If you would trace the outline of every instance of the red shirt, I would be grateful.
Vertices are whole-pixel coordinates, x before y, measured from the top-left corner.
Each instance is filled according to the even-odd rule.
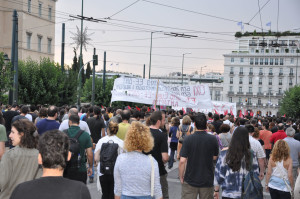
[[[287,136],[284,130],[279,130],[271,136],[270,141],[270,142],[275,144],[278,140],[286,138]]]
[[[264,141],[264,148],[267,149],[272,149],[272,145],[270,141],[271,135],[272,137],[272,132],[267,130],[262,130],[261,129],[259,138]]]

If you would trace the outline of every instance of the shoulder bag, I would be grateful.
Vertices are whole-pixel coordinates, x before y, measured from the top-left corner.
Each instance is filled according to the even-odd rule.
[[[150,155],[147,156],[150,158],[151,166],[151,198],[154,199],[155,198],[154,195],[154,168],[153,157]]]

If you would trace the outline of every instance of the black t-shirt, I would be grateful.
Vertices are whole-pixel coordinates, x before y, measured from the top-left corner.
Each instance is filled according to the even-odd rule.
[[[219,134],[221,133],[220,128],[220,126],[224,123],[220,120],[216,120],[218,121],[213,121],[211,124],[215,127],[216,133]]]
[[[8,132],[12,131],[11,130],[12,119],[16,116],[20,114],[16,111],[7,111],[3,113],[3,118],[5,119],[5,123],[6,131]]]
[[[298,140],[299,142],[300,140],[300,133],[296,133],[294,137],[294,139]]]
[[[219,151],[218,143],[216,137],[207,133],[204,131],[196,131],[195,133],[185,138],[180,154],[181,157],[187,158],[187,164],[184,179],[185,183],[186,182],[190,185],[196,187],[213,187],[214,175],[213,156],[217,156]]]
[[[33,113],[29,113],[32,117],[32,121],[34,124],[36,117],[37,119],[38,115],[32,112]]]
[[[18,115],[14,117],[11,122],[12,123],[18,120],[24,119],[28,120],[28,118],[25,118],[27,117],[20,115]]]
[[[91,134],[92,140],[93,138],[93,143],[98,143],[98,140],[101,138],[102,128],[105,128],[106,127],[102,118],[96,119],[95,117],[91,117],[87,119],[87,123],[89,127]]]
[[[61,177],[42,177],[42,178],[22,183],[17,186],[11,195],[10,199],[91,199],[91,197],[88,188],[82,182],[71,180]]]
[[[151,133],[154,139],[154,145],[153,149],[150,153],[156,160],[158,162],[159,170],[160,175],[164,175],[168,172],[165,169],[164,162],[163,164],[162,157],[162,153],[168,153],[168,148],[167,135],[160,130],[158,129],[152,129],[150,128]]]

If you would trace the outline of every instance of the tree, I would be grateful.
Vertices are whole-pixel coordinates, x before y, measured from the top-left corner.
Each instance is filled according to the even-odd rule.
[[[12,87],[13,73],[11,70],[12,65],[11,65],[10,61],[9,63],[5,63],[4,60],[4,53],[0,52],[0,101],[4,103],[7,103],[7,93]]]
[[[300,86],[295,86],[284,93],[284,96],[281,102],[280,107],[280,112],[282,115],[286,114],[287,116],[295,118],[299,118],[300,116]]]
[[[90,61],[87,66],[86,73],[86,79],[90,79],[90,77],[92,74],[92,70],[90,65]]]
[[[72,67],[72,70],[75,71],[77,71],[78,73],[79,69],[79,65],[77,57],[76,49],[75,48],[73,49],[74,55]]]
[[[239,38],[242,37],[242,33],[240,32],[236,32],[235,37]]]

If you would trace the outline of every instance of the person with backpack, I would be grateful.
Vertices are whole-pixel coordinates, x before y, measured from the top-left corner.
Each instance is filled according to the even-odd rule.
[[[272,199],[290,199],[293,194],[294,183],[293,176],[293,161],[290,155],[290,150],[289,146],[287,142],[283,140],[278,140],[275,144],[272,150],[268,164],[268,168],[265,182],[266,184],[266,190],[269,191]]]
[[[183,117],[182,121],[182,125],[179,126],[177,133],[177,138],[179,139],[178,143],[177,152],[177,158],[179,161],[180,157],[180,152],[182,147],[182,143],[183,143],[185,137],[193,133],[193,127],[191,125],[191,118],[187,115]]]
[[[99,180],[101,185],[102,191],[102,199],[114,199],[114,173],[113,173],[116,160],[118,155],[123,152],[123,140],[122,140],[116,136],[117,133],[119,128],[118,127],[118,123],[113,122],[109,122],[108,127],[108,135],[100,139],[97,144],[95,150],[95,161],[99,163],[97,168],[98,172]]]
[[[257,159],[254,153],[250,148],[250,145],[248,131],[245,127],[238,127],[233,135],[229,146],[222,149],[219,155],[215,169],[214,180],[214,198],[219,199],[219,193],[220,187],[222,190],[222,199],[239,198],[249,198],[246,194],[256,194],[254,196],[259,196],[250,198],[260,198],[262,199],[263,195],[261,183],[258,177],[259,173],[258,164]],[[253,187],[255,184],[256,191],[253,191],[253,189],[244,189],[244,187]],[[247,178],[254,177],[254,184]]]
[[[153,156],[144,154],[153,150],[154,144],[154,139],[150,132],[150,128],[139,122],[133,121],[126,135],[124,143],[124,147],[127,152],[122,154],[118,156],[115,166],[114,171],[115,188],[114,191],[115,195],[115,199],[153,199],[151,198],[162,199],[163,197],[162,188],[160,182],[159,164]]]
[[[67,134],[69,138],[70,144],[70,150],[72,154],[70,161],[68,162],[65,170],[63,176],[68,179],[80,181],[86,184],[87,179],[87,175],[90,176],[92,175],[93,157],[92,144],[90,136],[88,133],[80,129],[79,124],[80,119],[78,115],[70,115],[69,118],[69,126],[71,127],[63,132]],[[88,160],[89,168],[86,167],[86,159]]]

